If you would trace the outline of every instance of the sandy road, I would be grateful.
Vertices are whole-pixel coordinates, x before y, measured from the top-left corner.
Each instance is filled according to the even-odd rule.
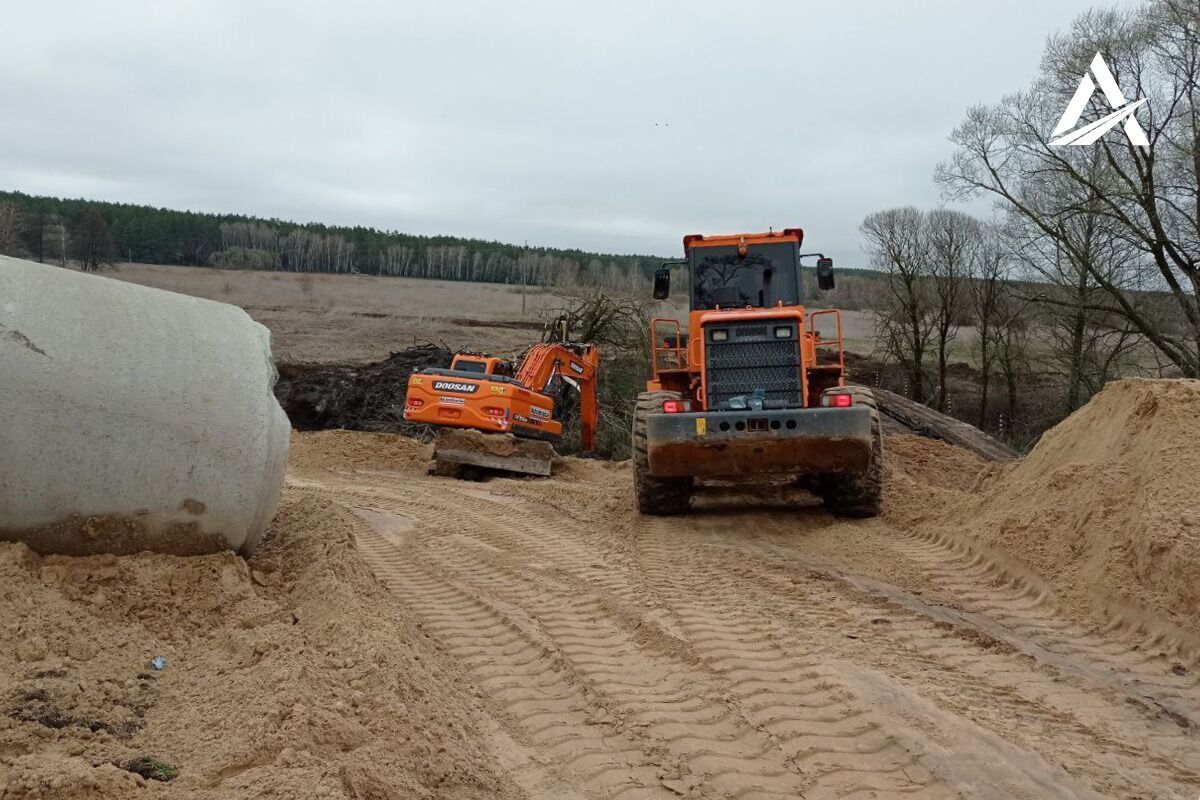
[[[381,581],[415,611],[425,630],[465,667],[492,718],[488,742],[498,760],[529,797],[841,797],[1194,798],[1200,794],[1200,682],[1196,670],[1130,630],[1084,626],[1063,616],[1043,586],[956,540],[878,520],[846,524],[797,497],[747,508],[716,499],[686,518],[649,520],[633,514],[628,473],[619,466],[568,460],[555,478],[543,481],[497,480],[476,484],[426,476],[420,469],[315,471],[290,478],[297,490],[332,499],[352,516],[359,549]]]

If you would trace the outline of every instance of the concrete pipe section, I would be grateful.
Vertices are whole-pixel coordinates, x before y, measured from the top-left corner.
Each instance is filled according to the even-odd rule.
[[[274,512],[283,481],[290,426],[272,391],[275,379],[268,331],[235,306],[0,256],[0,539],[23,541],[39,553],[128,553],[147,550],[176,554],[198,554],[229,548],[247,553],[254,549]]]

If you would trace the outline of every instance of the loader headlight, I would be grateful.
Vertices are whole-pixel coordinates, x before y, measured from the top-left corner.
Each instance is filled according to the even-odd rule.
[[[724,329],[716,329],[711,331],[711,341],[718,342],[723,342],[728,340],[729,336],[728,330]]]
[[[774,337],[777,339],[786,339],[791,337],[792,329],[787,326],[774,327]]]

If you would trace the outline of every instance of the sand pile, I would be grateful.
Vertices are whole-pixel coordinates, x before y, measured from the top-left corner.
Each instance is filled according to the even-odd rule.
[[[356,553],[347,512],[302,489],[288,488],[260,552],[248,562],[230,553],[188,558],[146,554],[132,556],[40,557],[21,544],[0,544],[0,794],[1,798],[233,797],[476,798],[509,796],[510,789],[484,754],[470,687],[398,602],[375,579]],[[161,672],[150,665],[155,655],[167,659]]]
[[[992,469],[992,476],[982,482],[981,492],[952,518],[974,538],[1000,547],[1040,572],[1063,598],[1094,607],[1097,600],[1117,613],[1124,607],[1150,610],[1191,631],[1200,633],[1200,380],[1131,380],[1113,382],[1081,409],[1046,434],[1026,458],[1010,466]]]
[[[422,470],[431,457],[431,446],[399,434],[379,433],[350,433],[346,431],[333,430],[300,434],[293,433],[289,451],[288,468],[289,474],[299,474],[314,470],[337,470],[358,469],[383,470]]]
[[[961,491],[969,491],[977,485],[981,476],[989,471],[990,463],[969,451],[942,441],[909,434],[892,434],[885,437],[885,467],[888,471],[886,486],[890,488],[895,482],[898,491],[888,491],[889,513],[898,509],[893,506],[905,505],[910,500],[918,513],[928,510],[928,499],[924,490],[908,491],[914,487]]]

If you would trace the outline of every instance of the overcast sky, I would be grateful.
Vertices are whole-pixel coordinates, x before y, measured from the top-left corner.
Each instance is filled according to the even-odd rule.
[[[937,204],[931,171],[948,153],[947,135],[971,103],[991,102],[1031,81],[1047,34],[1066,27],[1092,0],[781,2],[489,2],[461,0],[426,2],[255,2],[241,1],[6,2],[0,62],[0,187],[37,193],[475,237],[622,253],[678,254],[682,234],[802,226],[809,246],[852,266],[864,261],[857,226],[866,213],[896,204]]]

